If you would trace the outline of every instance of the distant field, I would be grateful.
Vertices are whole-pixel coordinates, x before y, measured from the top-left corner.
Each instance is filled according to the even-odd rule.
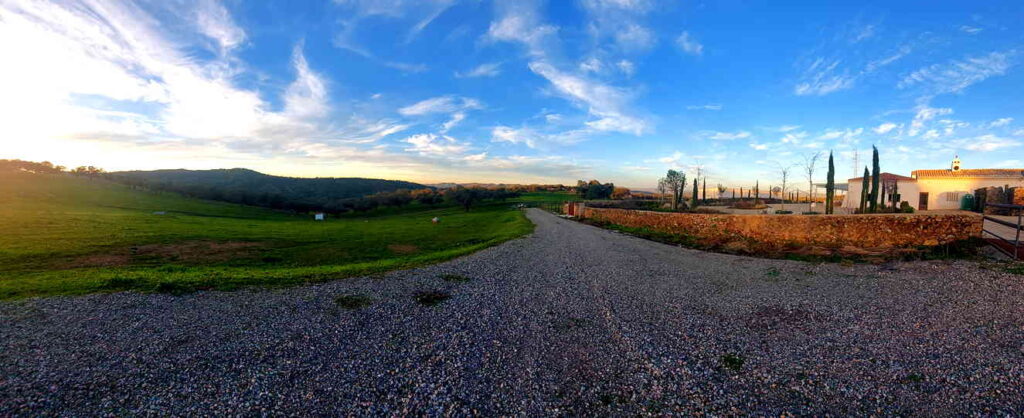
[[[143,192],[100,180],[50,175],[4,175],[0,182],[0,299],[136,289],[177,292],[198,289],[230,289],[245,285],[279,285],[319,281],[409,267],[450,259],[529,233],[534,226],[508,202],[480,206],[467,213],[457,208],[416,208],[408,212],[314,222],[311,217],[291,215],[253,207],[184,198],[176,194]],[[525,202],[551,202],[568,200],[571,194],[531,193],[519,199]],[[441,218],[439,225],[429,222],[434,215]]]

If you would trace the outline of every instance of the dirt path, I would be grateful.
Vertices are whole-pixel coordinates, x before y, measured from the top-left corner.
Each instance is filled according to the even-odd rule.
[[[845,267],[714,254],[671,247],[575,223],[534,209],[527,214],[538,225],[534,235],[443,264],[371,278],[347,279],[321,285],[283,289],[201,293],[185,296],[127,293],[0,303],[0,415],[49,413],[292,414],[573,414],[718,412],[881,414],[1024,413],[1024,277],[988,270],[967,262],[929,262]],[[358,310],[340,309],[333,300],[344,293],[372,296],[372,305]],[[413,297],[424,289],[446,291],[452,297],[436,306],[420,306]],[[441,274],[460,274],[470,281],[443,281]]]

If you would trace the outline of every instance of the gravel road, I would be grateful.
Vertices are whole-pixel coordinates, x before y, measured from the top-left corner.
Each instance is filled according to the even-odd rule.
[[[0,416],[23,415],[175,414],[492,415],[718,413],[883,415],[1024,414],[1024,277],[986,269],[976,263],[942,261],[848,266],[750,258],[677,248],[582,225],[531,208],[527,214],[538,226],[533,235],[442,264],[370,278],[347,279],[314,286],[173,296],[132,292],[0,303]],[[354,311],[338,307],[334,298],[347,293],[372,297],[371,305]],[[425,290],[442,290],[452,296],[434,307],[418,304],[414,295]],[[460,274],[470,281],[444,281],[441,274]]]

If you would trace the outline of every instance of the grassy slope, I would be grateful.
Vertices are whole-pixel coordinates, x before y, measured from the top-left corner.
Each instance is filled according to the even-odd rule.
[[[534,226],[518,211],[509,209],[509,203],[484,206],[467,213],[455,208],[422,210],[409,213],[360,218],[333,219],[323,222],[252,207],[189,199],[173,194],[136,191],[121,185],[69,176],[35,175],[4,175],[0,180],[0,299],[45,295],[72,294],[131,289],[150,290],[230,289],[242,285],[278,285],[320,281],[414,266],[446,260],[529,233]],[[199,243],[201,247],[210,243],[249,242],[256,246],[214,259],[174,255],[181,243]],[[81,261],[103,255],[119,255],[121,262],[102,266]],[[166,251],[140,256],[133,251],[141,246],[166,247]],[[428,221],[436,215],[443,219],[438,225]],[[166,211],[167,215],[155,215],[153,211]]]

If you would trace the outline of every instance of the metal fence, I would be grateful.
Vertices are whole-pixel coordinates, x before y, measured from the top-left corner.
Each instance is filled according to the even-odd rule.
[[[995,217],[994,215],[984,215],[984,219],[993,223],[1005,226],[1014,230],[1014,239],[1010,240],[1008,237],[1004,237],[987,228],[983,228],[983,232],[995,237],[996,241],[992,242],[995,247],[1016,260],[1024,259],[1024,243],[1021,242],[1021,237],[1024,227],[1024,205],[984,203],[984,208],[995,208],[1000,209],[1010,214],[1010,216],[1016,215],[1016,223]]]

